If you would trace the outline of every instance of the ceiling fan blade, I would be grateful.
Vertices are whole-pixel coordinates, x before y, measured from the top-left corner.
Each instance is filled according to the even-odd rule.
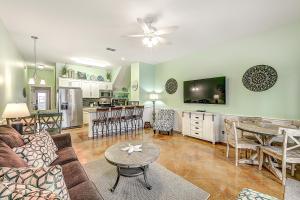
[[[151,31],[149,27],[144,21],[142,18],[137,18],[137,21],[141,27],[145,34],[152,32]]]
[[[154,34],[159,36],[160,35],[164,35],[169,34],[175,31],[180,27],[176,26],[169,26],[171,27],[167,27],[159,29],[157,31],[156,30]]]
[[[130,35],[126,35],[126,37],[130,37],[135,38],[145,37],[145,35],[143,34],[134,34]]]
[[[160,43],[169,45],[173,44],[171,42],[166,39],[162,37],[158,37],[159,44]]]

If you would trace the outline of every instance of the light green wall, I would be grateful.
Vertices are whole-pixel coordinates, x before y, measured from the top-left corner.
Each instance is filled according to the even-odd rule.
[[[51,109],[55,109],[56,99],[55,80],[55,70],[50,69],[46,69],[40,70],[38,68],[37,72],[37,76],[36,82],[37,84],[33,86],[40,87],[50,87],[51,89]],[[34,72],[34,68],[27,68],[26,71],[27,76],[26,79],[26,83],[28,83],[28,79],[33,77]],[[31,87],[27,84],[26,84],[27,85],[26,87],[28,96],[27,100],[29,104],[30,103],[31,95],[32,95],[29,88]],[[39,85],[41,79],[44,79],[46,83],[46,85]]]
[[[19,53],[17,49],[9,35],[1,20],[0,21],[0,118],[5,107],[7,103],[26,102],[26,98],[23,97],[23,91],[25,79],[25,75],[24,70],[25,64],[22,57]]]
[[[134,81],[137,81],[140,88],[140,84],[139,67],[139,63],[134,63],[132,64],[131,65],[131,86]],[[139,89],[135,91],[131,88],[130,99],[133,101],[139,101]]]
[[[153,92],[154,91],[155,81],[154,77],[155,73],[155,69],[154,65],[153,65],[140,62],[138,63],[133,63],[131,66],[131,84],[135,81],[137,80],[139,84],[139,87],[137,91],[133,91],[131,88],[131,100],[135,101],[139,101],[143,103],[149,100],[149,93]]]
[[[170,78],[175,78],[178,82],[178,89],[176,93],[172,95],[162,93],[162,100],[167,106],[179,109],[195,110],[199,109],[226,114],[248,115],[281,118],[300,119],[300,40],[300,23],[283,27],[281,29],[263,33],[258,35],[216,47],[204,52],[200,52],[193,55],[163,63],[156,65],[155,76],[156,91],[164,91],[164,84]],[[219,76],[227,76],[227,105],[183,104],[183,81],[204,78],[216,77]],[[264,92],[252,92],[246,89],[242,83],[242,76],[247,69],[257,64],[265,64],[274,67],[278,73],[278,80],[274,87]]]
[[[139,86],[140,92],[140,101],[143,103],[149,100],[149,93],[151,93],[154,91],[155,83],[155,69],[154,65],[144,63],[140,63],[140,71],[139,69],[140,77],[140,88]]]

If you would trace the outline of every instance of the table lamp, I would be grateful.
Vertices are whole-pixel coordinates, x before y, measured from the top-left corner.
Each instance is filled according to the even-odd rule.
[[[11,126],[21,134],[23,133],[23,123],[21,122],[21,118],[23,117],[30,116],[30,113],[26,104],[27,103],[8,103],[6,106],[2,115],[2,118],[11,119],[13,119],[12,122]]]
[[[154,93],[152,93],[149,95],[149,99],[153,102],[153,110],[152,114],[153,124],[155,121],[155,117],[156,113],[155,112],[155,101],[159,100],[158,99],[158,94]]]

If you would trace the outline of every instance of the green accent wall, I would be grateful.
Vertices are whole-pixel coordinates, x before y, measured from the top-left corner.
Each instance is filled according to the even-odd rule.
[[[50,87],[51,89],[51,109],[55,109],[56,101],[55,79],[55,71],[53,66],[53,69],[38,69],[36,78],[37,76],[36,82],[37,84],[33,86],[40,87]],[[35,68],[27,68],[26,71],[26,83],[28,83],[29,78],[32,78],[35,70],[33,69]],[[27,100],[28,104],[29,106],[30,104],[31,98],[33,94],[31,94],[30,88],[31,86],[27,84],[26,85],[26,89],[28,96]],[[41,79],[44,79],[46,83],[46,85],[39,85]]]
[[[131,85],[134,81],[138,81],[139,86],[137,91],[133,91],[131,87],[131,97],[130,99],[134,101],[139,101],[143,103],[149,100],[149,93],[151,93],[154,91],[155,81],[155,66],[150,64],[139,62],[140,63],[135,63],[131,64]]]
[[[170,107],[183,110],[196,110],[198,109],[225,114],[230,114],[293,119],[300,119],[300,39],[300,23],[291,25],[285,26],[280,29],[262,33],[251,37],[238,40],[212,48],[206,51],[196,53],[192,55],[162,63],[155,66],[155,87],[157,91],[162,91],[161,95],[161,99],[164,104]],[[183,81],[206,78],[217,77],[220,76],[227,76],[227,105],[183,104]],[[263,92],[253,92],[246,89],[242,83],[242,76],[247,69],[257,64],[265,64],[274,67],[278,73],[278,82],[270,89]],[[171,95],[164,92],[164,88],[165,82],[170,78],[175,78],[178,82],[178,89],[176,93]],[[145,75],[139,79],[144,79]]]
[[[15,45],[9,35],[1,20],[0,21],[0,118],[2,117],[2,113],[7,103],[15,103],[26,102],[26,98],[23,97],[23,91],[25,79],[25,75],[24,70],[25,64],[23,59]]]

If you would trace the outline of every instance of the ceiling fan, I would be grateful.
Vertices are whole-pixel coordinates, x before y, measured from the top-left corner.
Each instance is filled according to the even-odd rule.
[[[160,43],[165,44],[172,44],[168,40],[161,36],[164,36],[172,33],[178,29],[178,26],[171,26],[159,29],[158,29],[152,25],[152,24],[154,20],[150,18],[143,19],[141,18],[137,18],[137,21],[144,33],[142,34],[137,34],[127,35],[127,37],[134,38],[143,38],[142,41],[144,45],[151,48],[151,47],[155,46]]]

